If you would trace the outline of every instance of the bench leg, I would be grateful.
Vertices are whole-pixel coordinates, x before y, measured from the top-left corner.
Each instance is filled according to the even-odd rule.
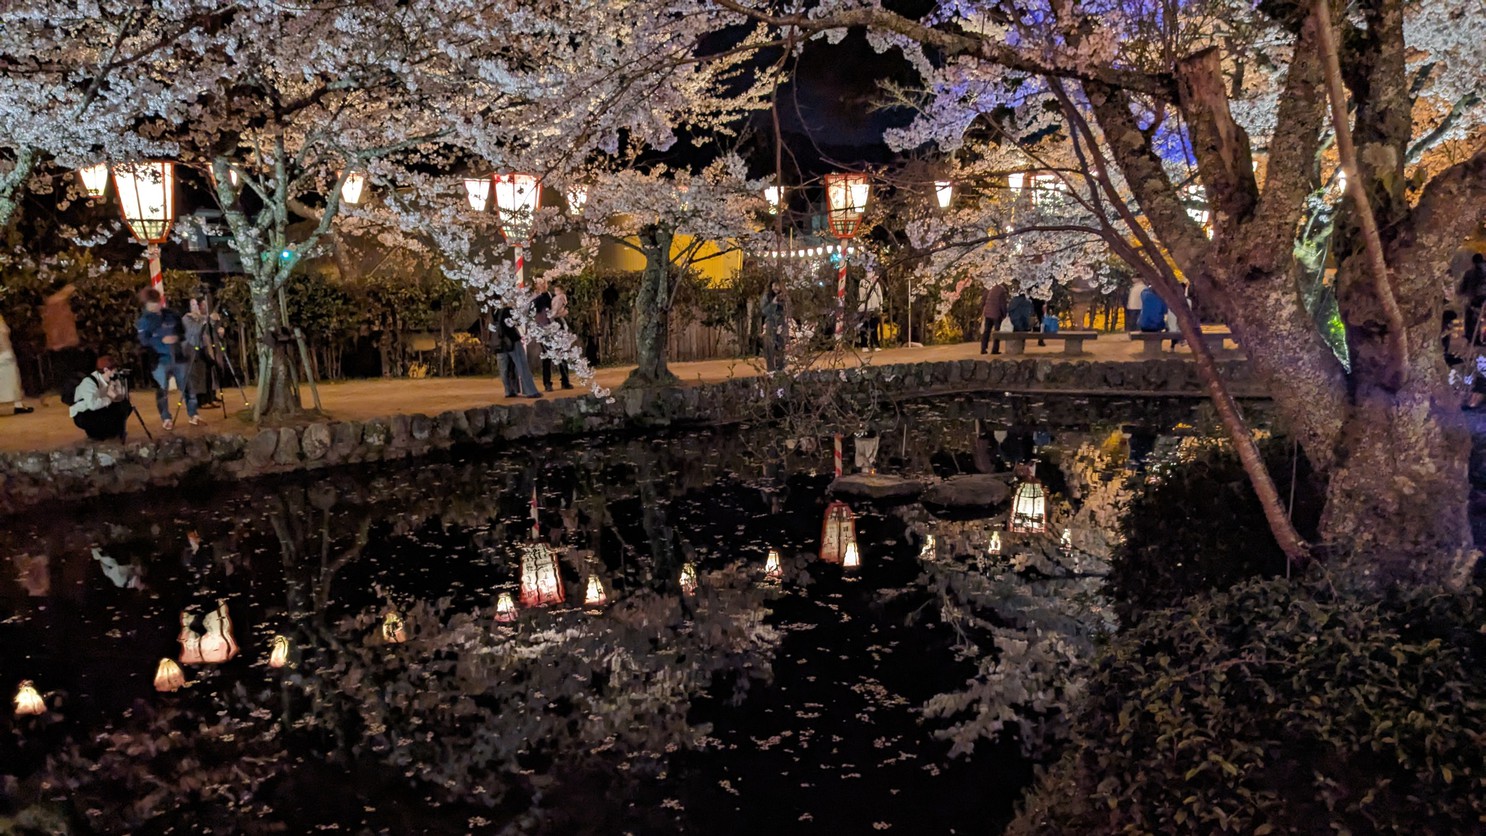
[[[1143,340],[1143,346],[1142,357],[1149,359],[1158,359],[1161,355],[1161,340]]]
[[[1082,345],[1084,339],[1078,338],[1064,338],[1064,346],[1063,353],[1068,356],[1079,356],[1083,354]]]
[[[1008,340],[1004,342],[1007,355],[1022,355],[1025,351],[1025,340]]]

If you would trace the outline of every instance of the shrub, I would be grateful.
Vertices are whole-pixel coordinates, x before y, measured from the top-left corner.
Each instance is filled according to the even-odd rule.
[[[1093,672],[1068,751],[1039,778],[1010,834],[1293,832],[1477,833],[1486,819],[1486,684],[1479,589],[1463,595],[1418,593],[1389,602],[1346,597],[1321,580],[1295,584],[1273,579],[1246,582],[1218,595],[1194,597],[1182,608],[1152,614],[1115,637]]]

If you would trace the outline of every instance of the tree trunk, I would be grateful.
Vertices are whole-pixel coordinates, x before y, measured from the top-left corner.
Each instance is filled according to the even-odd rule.
[[[266,283],[255,280],[250,287],[251,301],[259,339],[257,351],[258,387],[254,410],[254,421],[261,424],[277,423],[295,417],[302,409],[292,390],[290,375],[293,361],[290,341],[279,338],[283,331],[281,315],[275,296]]]
[[[668,370],[667,353],[669,338],[669,319],[672,297],[672,282],[670,256],[672,236],[669,231],[656,228],[646,228],[639,236],[647,261],[635,303],[634,315],[637,367],[623,385],[627,387],[675,385],[677,378]]]

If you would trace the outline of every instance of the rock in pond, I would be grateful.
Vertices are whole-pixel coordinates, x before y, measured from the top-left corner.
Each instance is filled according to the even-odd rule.
[[[992,474],[973,474],[953,477],[929,487],[922,495],[923,504],[951,508],[987,508],[1001,505],[1008,501],[1010,488],[1004,476]]]
[[[922,493],[924,486],[922,482],[901,477],[881,474],[848,474],[840,477],[831,483],[828,491],[833,495],[853,497],[872,500],[911,499]]]

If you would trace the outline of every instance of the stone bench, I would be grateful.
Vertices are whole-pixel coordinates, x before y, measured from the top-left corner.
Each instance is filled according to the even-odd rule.
[[[1185,339],[1180,332],[1168,331],[1158,332],[1130,332],[1128,335],[1131,340],[1143,343],[1141,357],[1146,358],[1158,358],[1162,352],[1161,346],[1165,341],[1180,340]],[[1225,347],[1228,341],[1237,342],[1230,331],[1224,330],[1203,330],[1203,337],[1207,340],[1216,340],[1220,348]]]
[[[1049,333],[1033,331],[994,332],[991,338],[1006,344],[1006,353],[1010,355],[1024,355],[1026,340],[1063,341],[1063,354],[1067,356],[1079,356],[1084,354],[1083,343],[1088,340],[1096,340],[1100,334],[1096,331],[1088,330],[1062,330]]]

